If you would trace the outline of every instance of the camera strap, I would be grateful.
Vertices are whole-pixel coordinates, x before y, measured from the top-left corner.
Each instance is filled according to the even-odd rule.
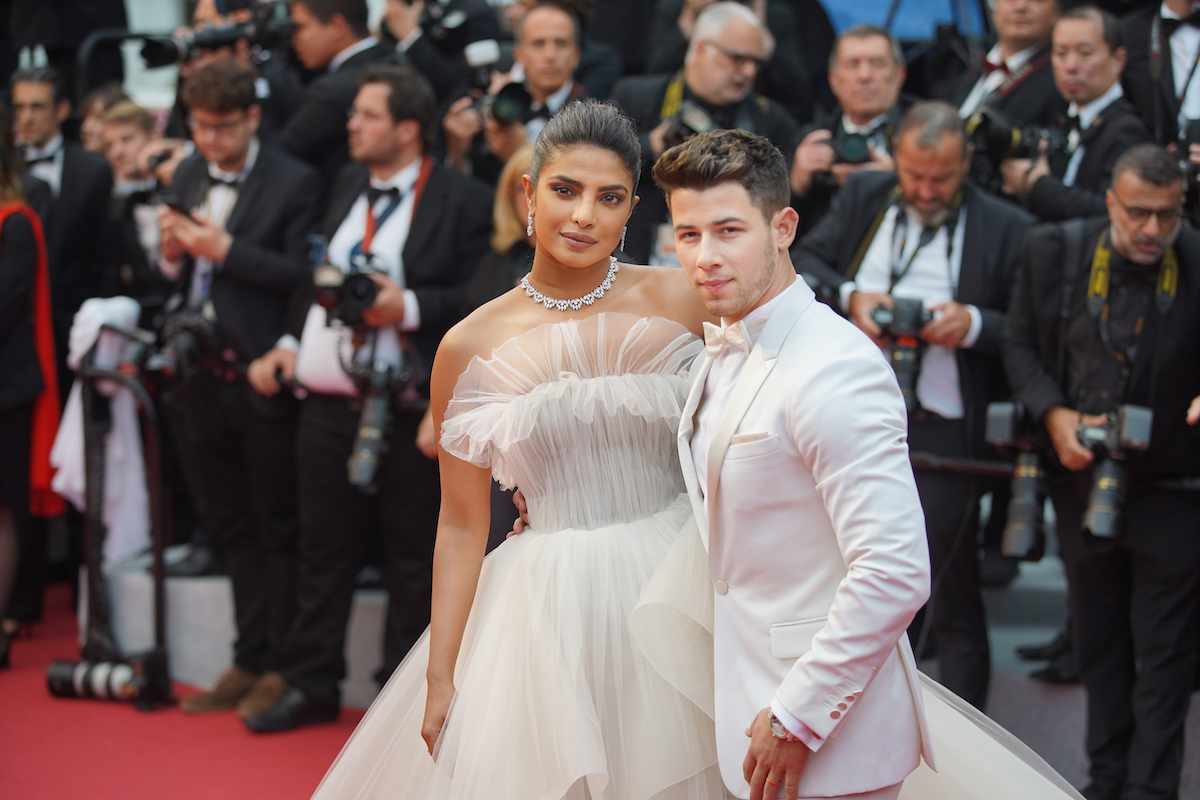
[[[907,244],[908,227],[906,210],[902,198],[898,198],[898,207],[894,223],[892,255],[890,271],[889,295],[909,272],[922,248],[931,243],[941,229],[945,228],[947,237],[946,248],[947,270],[951,277],[952,297],[956,292],[956,283],[953,279],[951,264],[955,234],[964,194],[960,188],[953,201],[951,214],[945,222],[935,227],[923,227],[915,248],[902,268],[897,272]]]
[[[1051,50],[1048,40],[1043,47],[1023,65],[1014,72],[981,103],[980,107],[994,104],[1008,95],[1028,79],[1036,72],[1049,63],[1051,59]]]

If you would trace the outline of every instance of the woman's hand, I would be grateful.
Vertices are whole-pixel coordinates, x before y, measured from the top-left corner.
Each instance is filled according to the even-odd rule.
[[[422,736],[431,755],[440,735],[454,695],[454,688],[452,683],[429,681],[425,715],[422,726]]]

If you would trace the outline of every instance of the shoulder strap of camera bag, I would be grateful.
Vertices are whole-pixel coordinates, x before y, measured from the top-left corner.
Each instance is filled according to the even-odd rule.
[[[660,112],[660,120],[667,120],[678,114],[683,100],[684,84],[684,74],[682,69],[672,77],[667,86]]]
[[[869,248],[875,237],[888,211],[901,195],[901,187],[897,184],[889,194],[888,199],[876,216],[860,243],[844,274],[847,281],[853,281]]]

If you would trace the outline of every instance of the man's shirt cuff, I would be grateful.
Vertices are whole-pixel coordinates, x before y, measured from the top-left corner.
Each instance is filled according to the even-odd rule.
[[[857,284],[853,281],[847,281],[838,287],[841,310],[845,313],[849,313],[850,301],[850,297],[854,291],[858,290]]]
[[[967,305],[965,306],[971,317],[971,322],[967,333],[960,344],[960,348],[970,348],[974,346],[980,335],[983,323],[981,311],[975,305]]]
[[[401,332],[411,332],[419,329],[421,325],[420,309],[415,293],[409,289],[404,289],[404,316],[397,326]]]
[[[170,280],[177,280],[182,271],[183,263],[183,258],[172,261],[160,255],[158,261],[158,266],[161,273]]]
[[[797,719],[786,710],[776,697],[771,704],[771,711],[787,730],[798,738],[813,752],[817,752],[824,741],[819,737],[806,725]]]
[[[294,354],[298,353],[300,344],[298,340],[290,334],[283,334],[275,345],[276,348],[286,350]]]

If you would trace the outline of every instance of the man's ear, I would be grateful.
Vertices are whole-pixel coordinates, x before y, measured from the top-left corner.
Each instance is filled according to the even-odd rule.
[[[776,213],[772,221],[772,229],[775,235],[777,246],[785,250],[789,249],[795,238],[798,228],[799,219],[798,214],[792,207],[788,206]]]

